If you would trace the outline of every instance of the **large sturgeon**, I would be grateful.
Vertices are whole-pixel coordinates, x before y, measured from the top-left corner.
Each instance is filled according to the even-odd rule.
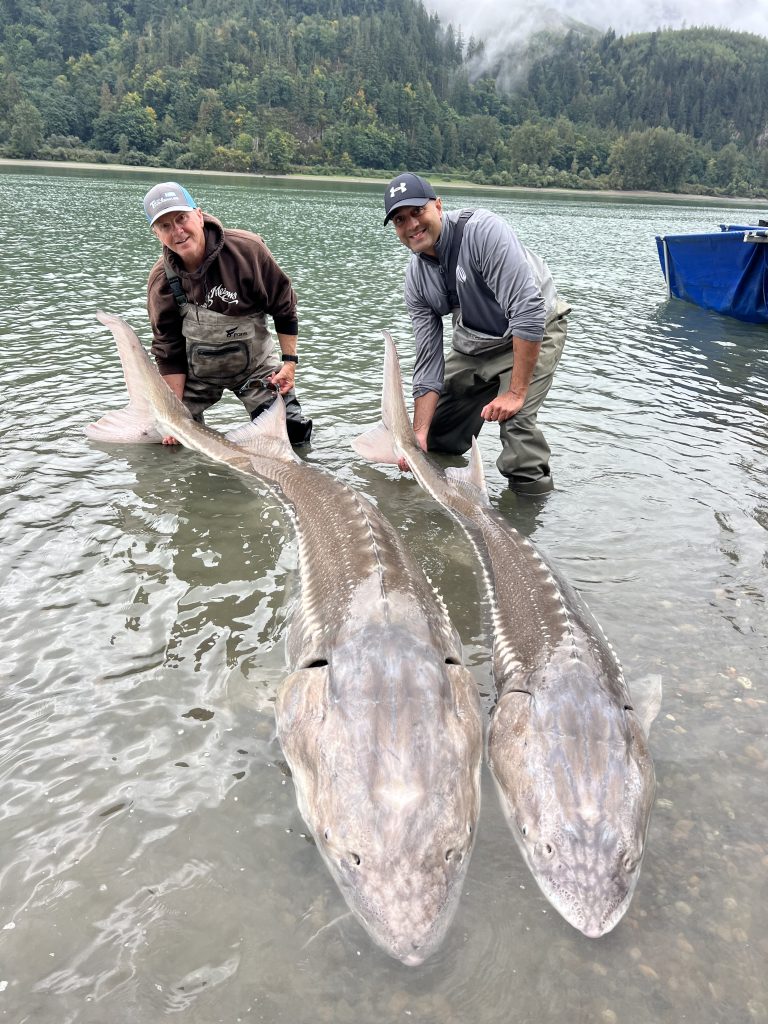
[[[482,715],[473,679],[461,662],[460,643],[441,600],[398,539],[397,533],[369,501],[328,474],[296,458],[286,437],[284,405],[279,398],[256,422],[225,436],[196,423],[164,382],[132,329],[122,319],[101,313],[98,318],[114,333],[130,397],[128,409],[108,414],[86,430],[97,441],[159,440],[164,434],[274,489],[291,513],[298,539],[301,594],[287,632],[286,647],[291,674],[281,683],[275,707],[279,740],[293,775],[299,809],[347,903],[374,940],[391,955],[410,965],[419,964],[436,949],[446,932],[458,900],[474,841],[479,810],[482,751]]]
[[[397,351],[386,331],[381,423],[355,440],[354,449],[373,462],[396,462],[403,456],[420,485],[460,521],[467,533],[482,564],[494,624],[493,671],[497,694],[488,732],[488,760],[508,823],[542,892],[567,921],[590,937],[599,937],[614,927],[626,911],[638,879],[655,788],[655,776],[646,738],[661,701],[660,677],[649,678],[642,702],[633,703],[618,660],[602,631],[574,590],[489,502],[478,447],[474,441],[469,468],[442,470],[418,445],[406,410]]]

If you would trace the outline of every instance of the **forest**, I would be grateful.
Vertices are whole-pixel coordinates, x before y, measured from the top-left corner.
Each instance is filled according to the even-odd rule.
[[[585,28],[533,36],[520,48],[487,60],[483,39],[466,38],[415,0],[218,0],[39,0],[5,0],[0,8],[0,156],[279,174],[292,172],[389,176],[404,168],[484,184],[662,191],[749,197],[768,196],[768,38],[716,28],[665,30],[622,37]]]

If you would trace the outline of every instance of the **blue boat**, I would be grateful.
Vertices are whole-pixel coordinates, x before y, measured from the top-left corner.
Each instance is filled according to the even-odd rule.
[[[720,230],[710,232],[656,236],[657,248],[669,295],[734,318],[751,323],[768,324],[768,221],[760,220],[757,226],[720,225]]]

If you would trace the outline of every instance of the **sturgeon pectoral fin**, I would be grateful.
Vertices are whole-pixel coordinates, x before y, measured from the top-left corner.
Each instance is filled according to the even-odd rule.
[[[651,726],[660,709],[662,698],[662,678],[660,674],[651,674],[632,682],[630,689],[635,711],[646,737],[649,735]]]
[[[446,664],[446,672],[452,684],[456,700],[455,710],[458,717],[462,719],[469,718],[480,718],[480,708],[476,682],[470,671],[464,665],[452,664]]]
[[[280,742],[285,743],[289,735],[303,729],[309,724],[321,721],[325,714],[329,674],[328,665],[296,670],[283,680],[278,690],[275,706],[275,714]]]
[[[388,463],[397,464],[398,458],[393,447],[391,434],[382,421],[374,427],[355,438],[352,443],[354,450],[369,461],[377,463]]]

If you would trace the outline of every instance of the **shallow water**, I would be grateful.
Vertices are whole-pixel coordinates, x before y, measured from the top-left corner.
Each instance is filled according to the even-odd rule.
[[[633,679],[660,672],[665,700],[650,737],[659,785],[643,869],[630,911],[614,932],[597,941],[584,938],[547,906],[521,861],[486,774],[480,828],[462,902],[443,948],[421,968],[404,968],[375,948],[347,910],[303,826],[274,732],[271,703],[285,668],[282,639],[298,583],[293,531],[277,501],[193,452],[156,447],[106,447],[85,440],[82,425],[123,401],[122,377],[111,337],[93,316],[98,307],[123,315],[148,342],[143,287],[157,247],[141,215],[141,196],[158,176],[136,173],[19,170],[0,174],[2,226],[0,572],[4,629],[0,717],[0,1020],[23,1024],[152,1024],[168,1016],[188,1022],[441,1022],[747,1022],[768,1020],[766,888],[766,595],[768,591],[768,332],[667,299],[653,235],[757,218],[761,210],[713,204],[459,192],[443,196],[451,207],[483,204],[509,217],[525,242],[545,256],[574,310],[566,351],[543,415],[558,489],[541,505],[520,504],[504,492],[494,466],[498,443],[488,428],[480,438],[492,499],[563,571],[587,599]],[[399,293],[407,252],[383,229],[378,188],[189,175],[193,195],[228,225],[258,229],[294,281],[300,300],[300,396],[317,429],[307,458],[372,497],[393,522],[446,600],[487,708],[490,704],[489,631],[472,553],[460,529],[408,477],[364,463],[349,447],[355,433],[378,418],[382,359],[381,328],[391,328],[407,368],[413,351]],[[236,403],[223,403],[210,422],[220,426],[242,419]]]

